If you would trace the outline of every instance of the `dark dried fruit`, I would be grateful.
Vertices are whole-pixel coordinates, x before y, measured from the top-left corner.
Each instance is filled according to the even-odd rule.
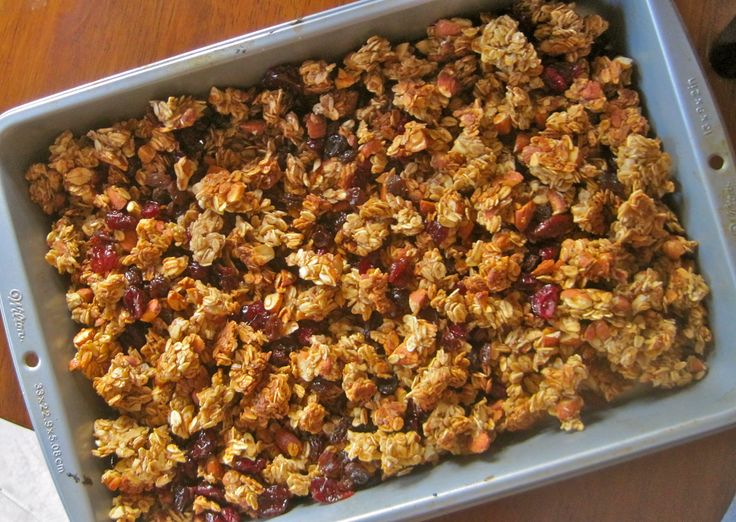
[[[311,343],[311,337],[317,333],[317,329],[313,327],[309,326],[300,326],[296,333],[298,341],[301,346],[309,346]]]
[[[140,318],[145,310],[147,302],[147,297],[142,289],[136,286],[132,286],[127,289],[123,295],[123,304],[125,308],[131,315],[136,320]]]
[[[105,218],[105,222],[108,228],[112,230],[134,230],[138,220],[134,217],[121,211],[115,210],[107,211]]]
[[[345,441],[347,437],[347,432],[351,425],[351,423],[349,419],[342,417],[329,437],[329,442],[332,444],[338,444]]]
[[[209,484],[205,483],[191,487],[191,490],[194,495],[203,496],[218,502],[225,502],[225,496],[224,491],[222,488]]]
[[[261,81],[262,85],[267,89],[275,90],[276,89],[282,89],[296,95],[301,94],[303,89],[302,81],[297,66],[289,64],[283,64],[269,68],[264,74]]]
[[[337,384],[322,377],[316,377],[310,384],[310,390],[318,395],[320,402],[326,405],[332,405],[335,401],[339,399],[344,395],[341,387]]]
[[[142,324],[144,323],[137,322],[127,326],[121,335],[117,339],[120,345],[126,349],[131,348],[140,349],[146,342],[146,334]]]
[[[118,267],[119,258],[113,243],[98,236],[94,236],[91,241],[92,245],[89,251],[90,265],[91,269],[96,273],[104,275]]]
[[[194,279],[199,280],[205,282],[209,280],[210,274],[210,267],[201,265],[197,262],[191,261],[188,266],[186,271],[186,275]]]
[[[406,183],[398,174],[392,173],[387,178],[385,182],[386,188],[391,194],[405,198],[409,197],[407,192]]]
[[[421,435],[423,435],[422,425],[426,419],[427,415],[424,411],[419,408],[413,400],[409,399],[407,402],[407,406],[404,418],[404,431],[414,431]]]
[[[518,281],[518,285],[521,290],[525,292],[530,293],[535,292],[541,286],[541,282],[529,273],[525,273],[520,276]]]
[[[535,240],[552,239],[559,237],[567,233],[572,229],[574,225],[572,215],[568,213],[563,214],[556,214],[541,222],[533,229],[530,235],[531,239]]]
[[[554,63],[544,67],[542,74],[542,79],[547,87],[554,93],[561,94],[565,92],[570,86],[572,82],[572,72],[569,65],[565,63]]]
[[[539,249],[539,257],[543,260],[555,260],[559,257],[560,250],[559,246],[553,245],[549,245],[543,247]]]
[[[125,271],[124,276],[128,285],[133,286],[141,286],[143,283],[143,276],[141,270],[136,266],[131,266]]]
[[[615,171],[615,166],[609,170],[604,171],[597,180],[600,189],[604,190],[608,190],[620,198],[625,199],[626,197],[626,189],[623,184],[619,180]]]
[[[214,277],[216,285],[221,289],[225,291],[231,291],[237,288],[242,280],[237,268],[221,265],[214,265]]]
[[[321,503],[333,503],[349,497],[353,495],[354,491],[348,489],[345,485],[334,479],[323,477],[318,477],[313,479],[310,485],[310,493],[313,499]]]
[[[389,289],[388,294],[389,299],[391,300],[394,306],[394,310],[391,316],[394,317],[401,317],[410,312],[409,305],[409,297],[410,293],[407,289],[394,286]]]
[[[161,208],[158,202],[152,201],[148,201],[143,205],[141,209],[140,214],[142,218],[148,218],[148,219],[157,217],[159,215]]]
[[[327,441],[323,434],[318,434],[316,435],[310,435],[308,439],[309,454],[308,455],[309,460],[313,462],[317,460],[324,450],[325,446],[327,445]]]
[[[296,342],[290,338],[283,338],[269,344],[268,349],[271,353],[269,362],[275,366],[280,367],[290,364],[290,355],[297,347]]]
[[[264,490],[258,497],[258,509],[257,513],[259,518],[265,518],[277,516],[283,514],[288,510],[290,501],[292,496],[287,487],[280,485],[271,485]]]
[[[222,508],[220,515],[223,521],[224,522],[241,522],[242,518],[236,509],[230,506]]]
[[[351,207],[355,207],[361,205],[367,201],[368,195],[366,191],[360,187],[351,187],[347,189],[347,199],[348,203]]]
[[[167,296],[170,288],[170,285],[167,279],[161,274],[156,274],[147,284],[147,289],[151,298],[163,298]]]
[[[258,458],[254,460],[244,457],[236,457],[232,459],[231,467],[239,472],[253,475],[258,474],[265,469],[268,461],[264,458]]]
[[[358,264],[358,270],[361,275],[366,273],[370,270],[378,266],[380,262],[379,256],[377,252],[373,252],[361,258]]]
[[[395,286],[402,287],[406,287],[411,279],[412,273],[412,263],[410,258],[403,256],[390,264],[388,278],[389,282]]]
[[[339,134],[329,134],[325,140],[323,150],[323,155],[328,158],[336,157],[342,154],[350,148],[346,138]]]
[[[322,215],[318,221],[319,224],[324,226],[329,230],[335,233],[340,230],[347,219],[348,212],[331,212]]]
[[[350,461],[344,467],[342,483],[349,489],[354,490],[369,483],[372,477],[372,476],[364,466],[360,463],[355,461]]]
[[[190,445],[188,449],[188,456],[194,460],[202,460],[212,455],[216,448],[216,433],[211,430],[202,430],[196,433],[196,437]]]
[[[398,387],[398,378],[394,375],[384,379],[376,379],[377,387],[380,393],[384,395],[391,395],[395,392]]]
[[[521,270],[524,272],[532,272],[538,265],[541,261],[541,257],[537,254],[533,254],[529,253],[524,259],[521,265]]]
[[[343,468],[347,461],[347,456],[344,452],[329,448],[321,454],[318,460],[319,470],[322,475],[331,478],[340,478],[343,472]]]
[[[547,284],[543,286],[532,295],[531,300],[532,312],[536,315],[544,319],[549,320],[554,316],[558,303],[561,290],[560,287],[554,284]]]
[[[442,334],[442,343],[449,348],[454,349],[460,347],[461,343],[464,342],[467,336],[467,328],[462,324],[449,324]]]
[[[192,503],[193,499],[192,491],[189,487],[183,486],[177,486],[173,488],[173,501],[174,507],[177,512],[182,513],[186,511]]]
[[[308,139],[306,142],[306,146],[311,150],[317,154],[322,155],[324,148],[325,141],[324,138],[319,138],[315,139]]]
[[[241,321],[250,325],[255,329],[262,329],[266,323],[269,315],[270,315],[268,311],[267,312],[262,301],[257,301],[253,303],[244,305],[241,309]]]
[[[333,243],[335,231],[331,231],[327,229],[324,225],[318,224],[314,227],[312,235],[312,241],[315,248],[320,249],[325,249],[330,247]]]
[[[436,245],[440,245],[445,241],[449,233],[449,229],[441,225],[436,221],[431,221],[426,224],[426,230]]]

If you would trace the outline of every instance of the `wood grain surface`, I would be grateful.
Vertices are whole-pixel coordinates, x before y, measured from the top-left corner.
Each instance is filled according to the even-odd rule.
[[[30,100],[134,67],[273,24],[346,3],[340,0],[56,0],[0,0],[0,111]],[[733,497],[736,486],[736,428],[725,432],[628,462],[468,509],[460,513],[438,518],[434,522],[451,522],[553,520],[592,521],[644,520],[671,521],[719,521]],[[730,134],[732,142],[736,142],[736,82],[718,78],[706,64],[707,49],[718,33],[736,14],[736,2],[732,0],[675,0],[700,57]],[[30,425],[13,370],[5,338],[0,331],[0,417],[26,426]]]

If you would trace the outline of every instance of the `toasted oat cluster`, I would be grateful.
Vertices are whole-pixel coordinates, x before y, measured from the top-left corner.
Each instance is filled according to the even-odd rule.
[[[82,373],[112,410],[94,424],[95,455],[112,460],[101,481],[116,494],[109,517],[116,519],[232,521],[282,514],[302,496],[329,503],[351,496],[354,491],[451,455],[483,453],[502,432],[528,429],[552,415],[564,430],[581,430],[584,398],[598,395],[609,401],[638,383],[665,388],[685,385],[705,376],[704,353],[711,338],[703,301],[709,290],[694,266],[694,246],[662,198],[676,189],[670,178],[670,158],[650,131],[631,81],[632,59],[608,55],[600,38],[609,24],[598,15],[580,16],[570,4],[522,0],[507,14],[438,20],[420,42],[394,44],[376,35],[337,64],[319,60],[270,68],[256,87],[211,89],[207,100],[185,95],[152,102],[146,115],[78,136],[65,131],[50,148],[50,159],[27,170],[31,198],[54,217],[46,260],[71,281],[66,298],[72,318],[81,325],[69,369]]]

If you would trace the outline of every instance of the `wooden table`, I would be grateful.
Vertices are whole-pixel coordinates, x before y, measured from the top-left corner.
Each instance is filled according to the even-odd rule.
[[[342,0],[244,0],[236,1],[200,0],[0,0],[0,111],[29,100],[211,43],[348,2]],[[726,432],[616,466],[546,486],[438,519],[447,522],[454,520],[479,521],[550,520],[611,521],[617,520],[719,521],[733,497],[736,486],[736,428]],[[732,0],[676,0],[692,39],[703,61],[710,42],[736,13],[736,3]],[[0,417],[26,426],[30,425],[8,354],[7,342],[2,338],[0,348]],[[732,142],[736,142],[736,82],[720,79],[706,66],[706,70],[731,136]]]

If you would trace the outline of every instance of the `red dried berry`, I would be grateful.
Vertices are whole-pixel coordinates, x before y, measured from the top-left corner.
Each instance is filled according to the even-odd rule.
[[[223,290],[227,291],[231,291],[237,288],[242,280],[238,271],[236,268],[222,265],[214,265],[214,278],[218,287]]]
[[[412,274],[412,264],[410,258],[403,256],[391,263],[389,270],[388,279],[390,283],[401,288],[407,286]]]
[[[553,92],[557,94],[562,94],[569,88],[572,82],[572,76],[569,67],[565,64],[560,63],[558,64],[551,64],[543,68],[542,78],[546,86]]]
[[[529,293],[534,292],[541,286],[541,282],[529,273],[523,273],[517,282],[522,291]]]
[[[310,485],[310,492],[313,499],[321,503],[333,503],[349,497],[353,495],[354,491],[348,489],[345,485],[334,479],[323,477],[318,477],[313,479]]]
[[[188,449],[188,456],[194,460],[201,460],[211,456],[216,447],[216,437],[214,432],[210,430],[202,430],[196,433],[196,437],[190,445]]]
[[[445,241],[449,233],[449,229],[441,225],[436,221],[431,221],[426,224],[426,230],[436,245],[440,245]]]
[[[242,473],[251,474],[257,474],[264,470],[268,461],[264,458],[251,459],[244,457],[235,457],[231,464],[232,468]]]
[[[530,235],[531,239],[535,240],[552,239],[559,237],[567,233],[572,229],[574,225],[572,215],[568,213],[563,214],[556,214],[541,222],[533,229]]]
[[[140,318],[144,312],[147,301],[147,297],[142,289],[136,286],[132,286],[127,289],[123,295],[123,304],[125,308],[131,315],[136,320]]]
[[[119,259],[113,243],[104,241],[105,240],[95,241],[94,238],[89,252],[90,262],[90,266],[94,272],[103,275],[117,268]]]
[[[134,230],[137,224],[137,219],[130,215],[121,211],[115,210],[107,211],[105,218],[106,225],[112,230]]]
[[[242,518],[236,509],[230,506],[222,508],[220,515],[223,521],[224,522],[241,522]]]
[[[543,260],[554,260],[558,258],[560,251],[559,246],[553,245],[549,245],[539,249],[539,257]]]
[[[344,465],[347,461],[347,455],[342,451],[337,451],[333,449],[326,449],[320,456],[318,460],[319,471],[325,476],[331,478],[340,478],[342,474]]]
[[[256,301],[256,302],[244,305],[241,309],[241,321],[250,325],[255,329],[261,329],[265,324],[267,320],[267,316],[270,315],[266,310],[262,301]]]
[[[376,267],[379,262],[379,258],[377,252],[373,252],[361,258],[358,264],[358,270],[361,275],[367,273],[371,269]]]
[[[205,483],[191,487],[191,490],[194,495],[203,496],[218,502],[225,502],[225,494],[223,489],[219,487],[209,484]]]
[[[554,284],[547,284],[543,286],[532,295],[531,300],[532,312],[536,315],[546,320],[550,319],[554,316],[558,303],[561,290],[560,287]]]
[[[162,298],[167,296],[170,288],[170,285],[167,279],[161,274],[156,274],[147,284],[147,288],[151,298]]]
[[[271,485],[262,492],[258,498],[258,511],[257,513],[259,518],[265,518],[277,516],[285,513],[288,509],[292,496],[287,487],[280,485]]]
[[[312,327],[306,326],[302,326],[296,331],[298,341],[301,346],[309,346],[311,343],[311,337],[316,334],[316,329]]]
[[[301,94],[303,89],[301,77],[297,66],[290,64],[283,64],[269,68],[264,74],[261,81],[264,87],[271,90],[282,89],[296,95]]]
[[[194,279],[202,281],[208,281],[210,274],[210,267],[206,266],[203,266],[196,262],[192,261],[188,266],[186,272],[188,276]]]
[[[161,208],[159,203],[155,201],[147,201],[142,207],[140,213],[141,217],[149,219],[157,217],[159,215]]]
[[[141,270],[135,266],[131,266],[125,271],[124,276],[129,286],[141,286],[143,283],[143,278]]]
[[[458,348],[461,342],[465,341],[467,334],[467,330],[464,324],[449,324],[443,333],[442,337],[442,341],[444,345],[450,348]]]

